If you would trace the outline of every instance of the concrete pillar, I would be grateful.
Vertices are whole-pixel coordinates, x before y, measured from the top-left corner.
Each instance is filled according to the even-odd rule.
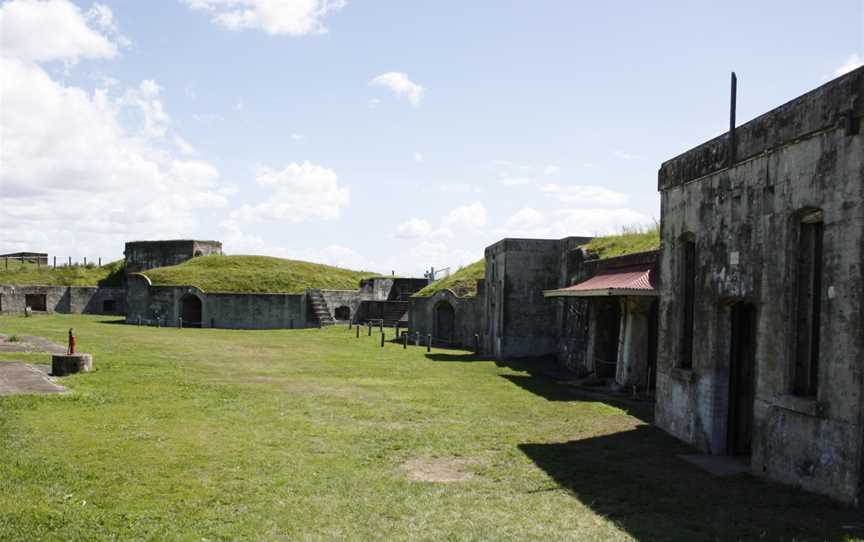
[[[615,383],[628,388],[634,385],[641,386],[647,385],[647,372],[649,340],[650,310],[652,298],[639,296],[622,297],[621,328]]]

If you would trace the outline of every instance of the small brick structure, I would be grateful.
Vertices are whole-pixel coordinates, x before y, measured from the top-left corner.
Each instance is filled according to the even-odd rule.
[[[92,355],[83,353],[76,353],[72,354],[56,354],[52,355],[52,376],[65,376],[81,372],[90,372],[92,369]]]

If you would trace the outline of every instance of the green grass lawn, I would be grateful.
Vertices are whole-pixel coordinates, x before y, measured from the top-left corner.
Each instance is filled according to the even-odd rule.
[[[180,264],[148,270],[144,273],[150,278],[153,284],[170,285],[194,285],[207,292],[228,292],[301,293],[307,288],[356,290],[361,280],[379,275],[375,273],[345,269],[322,264],[264,256],[237,256],[211,255],[193,258]]]
[[[133,327],[109,322],[103,317],[53,315],[28,318],[0,316],[0,333],[44,336],[62,343],[69,327],[75,327],[80,349],[94,354],[96,371],[62,380],[72,393],[64,395],[0,397],[0,540],[605,540],[843,540],[861,534],[862,520],[828,500],[750,477],[713,478],[675,457],[691,450],[646,424],[647,407],[617,405],[577,394],[552,382],[460,352],[380,344],[378,336],[357,338],[348,329],[251,331]],[[444,483],[411,479],[437,470],[463,475],[465,480]],[[44,355],[1,354],[0,360],[48,361]]]

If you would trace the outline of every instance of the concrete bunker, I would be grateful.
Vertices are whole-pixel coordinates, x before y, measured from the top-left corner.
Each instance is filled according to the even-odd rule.
[[[864,118],[864,68],[859,68],[748,122],[663,163],[657,176],[661,197],[661,286],[655,417],[656,425],[707,454],[741,456],[752,472],[858,505],[864,492],[861,370],[864,357],[864,329],[861,325],[864,233],[861,228],[864,160],[861,125]]]

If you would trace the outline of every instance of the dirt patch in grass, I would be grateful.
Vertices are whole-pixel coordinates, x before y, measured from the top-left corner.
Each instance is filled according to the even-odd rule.
[[[419,481],[445,483],[466,481],[472,479],[475,475],[467,469],[476,463],[476,461],[464,458],[443,457],[441,458],[418,458],[407,461],[402,465],[402,469],[410,480]]]

